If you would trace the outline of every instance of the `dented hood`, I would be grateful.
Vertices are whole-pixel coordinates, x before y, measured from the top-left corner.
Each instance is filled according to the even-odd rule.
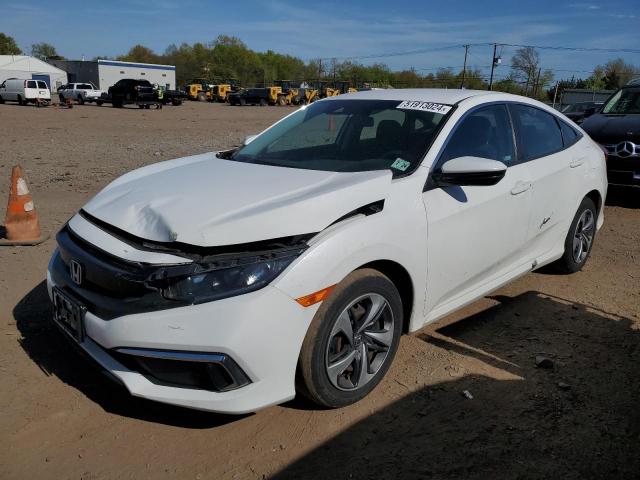
[[[269,166],[218,159],[213,152],[160,163],[141,168],[118,178],[87,203],[83,209],[94,217],[140,238],[160,242],[179,242],[201,246],[223,246],[318,232],[353,210],[386,197],[392,178],[391,171],[378,171],[351,173],[318,171]]]

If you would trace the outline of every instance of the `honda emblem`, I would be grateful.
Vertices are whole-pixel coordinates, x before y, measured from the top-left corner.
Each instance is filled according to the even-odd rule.
[[[70,262],[70,274],[72,281],[78,285],[81,285],[83,276],[82,265],[77,261],[72,259]]]

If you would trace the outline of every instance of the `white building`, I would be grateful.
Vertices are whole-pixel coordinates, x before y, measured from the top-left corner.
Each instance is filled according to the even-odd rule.
[[[175,66],[169,65],[151,64],[109,60],[86,61],[70,60],[50,60],[51,64],[62,69],[68,73],[68,82],[91,82],[102,90],[106,90],[122,78],[135,79],[146,79],[152,84],[156,83],[169,89],[175,89],[176,84],[175,73]]]
[[[53,92],[59,86],[67,83],[67,73],[63,70],[43,61],[31,56],[15,55],[0,55],[0,83],[9,78],[44,80]]]

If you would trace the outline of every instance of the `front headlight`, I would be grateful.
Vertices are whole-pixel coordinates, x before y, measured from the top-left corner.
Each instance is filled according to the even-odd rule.
[[[286,257],[264,260],[246,264],[242,264],[231,267],[201,272],[172,281],[162,289],[162,293],[165,298],[195,304],[222,299],[254,291],[262,288],[273,281],[298,255],[291,255]]]

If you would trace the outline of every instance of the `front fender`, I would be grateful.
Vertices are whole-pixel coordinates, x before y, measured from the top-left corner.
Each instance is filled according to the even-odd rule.
[[[393,204],[392,195],[382,212],[367,216],[359,215],[332,226],[322,232],[310,241],[310,248],[306,251],[275,281],[273,285],[294,299],[308,295],[338,283],[355,270],[374,261],[387,260],[399,264],[409,273],[413,288],[413,302],[409,330],[414,330],[423,325],[427,268],[426,236],[427,234],[424,207],[417,197],[415,202],[400,204],[398,211]]]

